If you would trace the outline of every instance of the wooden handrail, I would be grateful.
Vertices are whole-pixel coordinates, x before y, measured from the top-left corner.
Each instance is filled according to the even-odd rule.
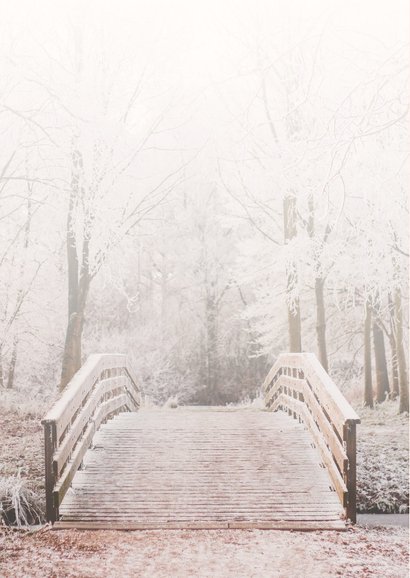
[[[311,433],[315,444],[320,452],[321,458],[329,473],[335,490],[339,497],[346,516],[352,523],[356,523],[356,424],[360,423],[360,419],[313,353],[293,353],[291,354],[281,354],[267,376],[263,385],[266,407],[272,411],[281,410],[286,411],[295,418],[304,423]]]
[[[91,444],[93,436],[103,422],[123,411],[135,411],[140,407],[141,395],[134,372],[125,355],[119,354],[95,354],[88,357],[86,362],[74,376],[60,397],[55,403],[42,421],[45,437],[45,474],[46,496],[46,516],[48,521],[55,522],[59,516],[59,507],[77,470],[81,465],[84,455]]]

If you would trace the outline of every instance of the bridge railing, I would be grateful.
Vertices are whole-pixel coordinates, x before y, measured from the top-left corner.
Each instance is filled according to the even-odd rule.
[[[360,423],[360,418],[347,401],[320,363],[314,354],[310,353],[281,354],[270,371],[263,385],[266,407],[272,411],[280,409],[302,422],[311,432],[314,442],[329,473],[332,483],[344,509],[346,518],[350,519],[352,523],[356,523],[356,424]]]
[[[60,505],[76,472],[81,465],[84,456],[92,442],[93,436],[102,423],[120,412],[137,410],[140,405],[141,393],[134,373],[125,355],[117,354],[95,354],[90,356],[69,383],[64,391],[42,421],[45,437],[45,473],[46,495],[46,520],[53,522],[58,519]]]

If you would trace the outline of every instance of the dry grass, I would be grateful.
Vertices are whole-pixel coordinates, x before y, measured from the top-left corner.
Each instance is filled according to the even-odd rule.
[[[2,390],[0,394],[0,406],[2,443],[0,449],[0,515],[4,522],[20,525],[37,523],[43,520],[44,504],[44,482],[43,433],[41,423],[41,419],[49,402],[43,397],[31,395],[30,391]]]
[[[30,488],[26,480],[22,479],[19,472],[16,476],[0,477],[0,515],[4,523],[8,525],[15,525],[19,527],[36,524],[40,524],[44,520],[43,513],[43,501],[38,493]]]

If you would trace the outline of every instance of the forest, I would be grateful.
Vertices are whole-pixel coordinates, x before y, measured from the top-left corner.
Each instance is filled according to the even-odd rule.
[[[94,23],[91,8],[58,32],[47,29],[48,18],[40,11],[32,15],[37,33],[26,34],[23,24],[5,20],[2,44],[0,185],[1,203],[1,299],[0,388],[11,389],[25,385],[32,396],[63,389],[89,352],[118,351],[129,353],[148,397],[161,404],[173,395],[182,403],[221,404],[255,397],[268,369],[280,351],[313,351],[347,394],[369,406],[399,396],[401,412],[408,411],[408,233],[407,176],[408,57],[406,44],[391,36],[385,39],[325,26],[320,18],[303,29],[271,28],[271,21],[255,20],[245,27],[245,14],[238,13],[235,26],[223,36],[211,17],[192,10],[186,18],[195,24],[205,16],[203,29],[178,24],[171,10],[157,26],[140,23],[136,39],[125,8],[120,27],[104,30]]]
[[[0,3],[0,508],[0,578],[204,577],[323,578],[330,576],[404,578],[408,569],[409,261],[409,7],[404,0],[174,0],[18,0]]]

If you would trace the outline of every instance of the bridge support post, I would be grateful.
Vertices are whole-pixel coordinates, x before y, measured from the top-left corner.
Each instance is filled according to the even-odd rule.
[[[345,481],[348,492],[348,501],[346,511],[347,518],[354,524],[356,523],[356,423],[351,421],[347,421],[344,427],[344,440],[346,444],[346,452],[348,459],[348,468],[345,474]]]
[[[57,445],[56,426],[55,422],[49,421],[43,421],[45,441],[45,479],[46,501],[46,520],[53,523],[58,519],[58,508],[55,503],[54,488],[56,480],[53,464],[53,458]]]

